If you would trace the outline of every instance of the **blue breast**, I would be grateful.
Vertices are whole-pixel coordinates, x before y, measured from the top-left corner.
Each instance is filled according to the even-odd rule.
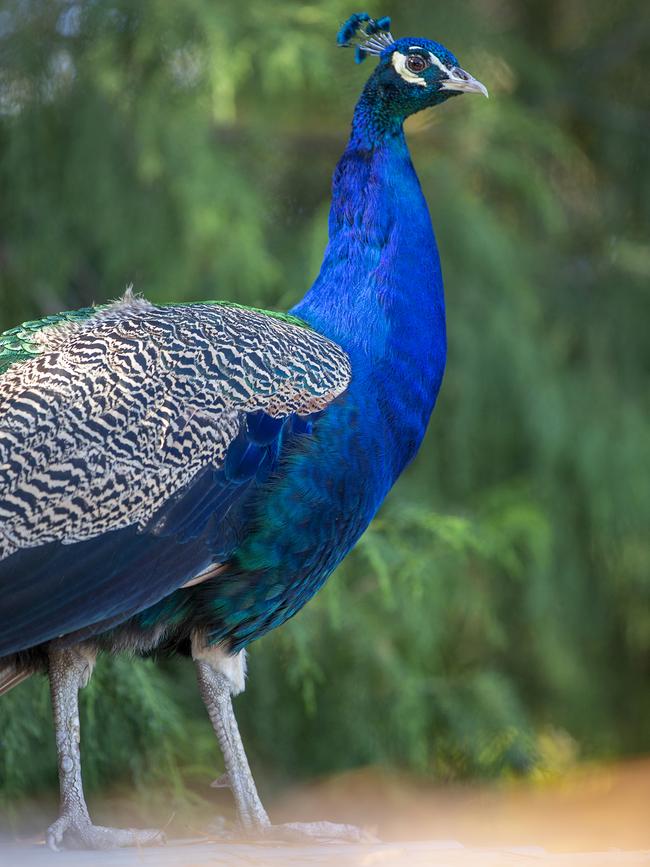
[[[244,517],[247,529],[225,572],[198,589],[195,616],[202,621],[214,641],[228,638],[235,651],[291,617],[315,593],[364,532],[388,492],[421,443],[442,381],[446,355],[444,304],[440,266],[428,212],[402,134],[366,153],[352,143],[335,172],[329,243],[321,272],[312,289],[292,312],[345,348],[352,361],[352,381],[347,391],[316,420],[311,437],[286,437],[279,466]]]

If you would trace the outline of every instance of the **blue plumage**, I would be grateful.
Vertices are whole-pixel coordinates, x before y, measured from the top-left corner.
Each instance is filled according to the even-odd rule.
[[[429,213],[402,132],[405,118],[461,92],[487,92],[442,45],[425,39],[392,39],[389,19],[353,15],[339,31],[339,45],[356,44],[357,61],[374,54],[379,60],[355,108],[350,139],[334,173],[327,249],[317,280],[288,316],[223,304],[158,307],[129,296],[117,305],[69,313],[15,329],[0,338],[0,657],[22,652],[21,664],[37,665],[48,642],[61,635],[69,645],[87,638],[107,649],[193,648],[199,662],[212,646],[234,654],[299,611],[359,539],[401,472],[418,451],[441,384],[446,360],[445,314],[442,275]]]
[[[180,642],[199,624],[213,641],[227,641],[235,651],[296,612],[319,587],[362,534],[390,488],[420,444],[441,383],[445,361],[445,327],[442,277],[428,212],[401,128],[406,116],[462,91],[484,91],[444,47],[427,39],[392,39],[387,18],[376,20],[362,12],[351,17],[338,33],[339,45],[354,44],[380,59],[356,106],[350,141],[334,173],[328,244],[318,279],[289,317],[267,323],[287,341],[280,357],[255,345],[254,330],[246,349],[236,336],[244,308],[223,308],[234,336],[231,343],[211,347],[208,326],[194,347],[183,348],[189,331],[207,314],[190,306],[178,309],[181,325],[168,333],[178,339],[173,370],[188,381],[205,376],[227,385],[233,402],[227,446],[222,457],[208,457],[189,481],[151,505],[146,519],[113,528],[109,518],[101,527],[46,541],[10,546],[0,565],[3,618],[11,624],[0,637],[0,655],[41,644],[57,634],[98,633],[109,623],[130,620],[130,628],[164,621],[167,608],[175,612],[174,628]],[[71,366],[71,379],[78,375],[90,354],[95,365],[86,377],[89,384],[77,417],[94,449],[102,447],[114,424],[122,429],[122,453],[142,443],[138,427],[151,401],[159,399],[147,372],[162,350],[128,332],[130,310],[101,314],[89,310],[63,316],[83,351]],[[283,406],[272,377],[307,375],[303,360],[291,357],[293,334],[307,326],[344,350],[351,366],[351,380],[337,397],[334,391],[312,413]],[[12,520],[35,491],[92,472],[78,446],[77,455],[23,492],[5,498],[4,511]],[[92,385],[106,378],[99,360],[113,342],[123,354],[127,389],[114,406]],[[18,353],[2,381],[38,356],[38,324],[8,334],[6,352]],[[169,446],[169,460],[188,460],[200,446],[186,426]],[[39,396],[33,389],[12,396],[16,413],[25,399],[39,413]],[[59,508],[87,508],[79,490]],[[117,468],[114,483],[128,489],[134,482]],[[145,306],[137,314],[147,324],[159,315]],[[131,411],[122,409],[127,403],[137,408],[136,424],[127,432]],[[256,391],[259,396],[259,409],[245,410]],[[196,586],[193,581],[218,566],[214,575]],[[180,404],[172,412],[194,415]],[[58,327],[48,319],[43,334]],[[134,370],[141,378],[128,385]]]
[[[133,618],[130,627],[164,621],[167,597],[179,642],[199,624],[211,638],[238,650],[300,609],[359,538],[403,468],[417,451],[438,393],[445,365],[445,327],[442,277],[428,212],[401,128],[406,116],[463,91],[485,91],[443,46],[426,39],[392,39],[389,20],[358,13],[343,24],[337,40],[380,58],[356,106],[349,143],[334,173],[328,244],[318,279],[289,317],[263,322],[268,334],[279,335],[277,350],[256,342],[256,319],[239,307],[222,308],[233,337],[214,345],[208,313],[188,306],[163,317],[151,306],[64,315],[71,383],[61,406],[80,404],[68,423],[84,432],[75,454],[47,467],[30,466],[29,487],[9,488],[0,508],[7,520],[5,555],[0,561],[3,618],[11,624],[0,637],[0,655],[35,646],[59,634],[98,633],[109,623]],[[42,417],[52,386],[30,371],[39,358],[39,322],[7,333],[8,370],[1,379],[14,414]],[[352,374],[308,413],[286,402],[283,383],[300,376],[305,388],[320,390],[318,364],[334,382],[336,361],[327,361],[328,343],[316,349],[310,374],[291,343],[307,326],[344,350]],[[177,428],[162,457],[155,455],[158,434],[152,431],[150,458],[137,457],[151,405],[160,428]],[[94,453],[113,448],[103,524],[94,514],[107,472],[93,480]],[[170,344],[178,393],[170,408],[162,356]],[[44,513],[37,499],[54,485],[65,487],[65,498]],[[42,332],[58,351],[62,325],[46,320]],[[200,450],[206,453],[185,483],[172,481]],[[204,377],[214,392],[220,415],[208,421]],[[115,371],[104,363],[116,350],[124,360],[115,386],[107,390]],[[50,427],[33,429],[40,443],[64,424],[56,414]],[[52,528],[41,545],[41,525],[31,514],[45,514]],[[146,477],[148,464],[168,480],[164,489]],[[150,374],[152,363],[160,368],[160,388]],[[215,425],[215,443],[206,442],[208,425]],[[16,463],[16,444],[8,439],[7,452]],[[230,402],[222,407],[219,389],[226,387]],[[159,346],[153,340],[160,331],[169,335]],[[146,481],[142,501],[132,493]],[[126,491],[114,506],[112,491]],[[141,338],[151,322],[151,340]],[[198,577],[215,572],[196,587]],[[21,436],[28,444],[31,427]]]

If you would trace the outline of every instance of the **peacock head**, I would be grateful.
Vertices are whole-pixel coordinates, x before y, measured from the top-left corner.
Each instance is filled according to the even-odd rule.
[[[390,18],[373,19],[366,13],[358,13],[351,16],[338,32],[337,42],[342,47],[355,46],[355,61],[360,63],[370,56],[378,56],[379,62],[368,81],[364,94],[379,101],[384,112],[389,111],[399,124],[408,116],[422,110],[442,103],[450,97],[464,93],[479,93],[488,96],[486,87],[463,69],[454,55],[441,44],[427,39],[406,37],[395,41],[390,33]]]

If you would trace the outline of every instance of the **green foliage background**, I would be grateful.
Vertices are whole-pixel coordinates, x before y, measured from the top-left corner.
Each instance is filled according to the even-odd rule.
[[[450,348],[447,378],[423,449],[354,553],[314,601],[292,622],[252,647],[248,690],[236,703],[253,765],[268,786],[369,763],[405,768],[439,779],[546,773],[574,757],[616,756],[650,749],[650,541],[649,244],[650,190],[650,22],[644,0],[588,3],[584,0],[474,0],[453,4],[386,2],[368,11],[393,15],[393,33],[431,36],[448,45],[491,92],[491,101],[465,97],[409,122],[411,147],[436,226],[446,280]],[[0,327],[117,296],[130,281],[155,301],[223,298],[284,310],[303,293],[316,273],[325,241],[331,171],[344,145],[354,100],[369,70],[333,45],[337,27],[355,8],[345,1],[165,0],[4,0],[0,5]],[[153,663],[103,660],[84,698],[83,745],[88,788],[123,780],[164,782],[166,792],[212,777],[218,759],[188,661]],[[55,783],[55,764],[45,683],[34,680],[0,700],[0,791],[6,805]]]

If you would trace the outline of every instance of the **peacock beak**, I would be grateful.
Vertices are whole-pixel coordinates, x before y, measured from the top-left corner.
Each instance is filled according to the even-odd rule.
[[[489,98],[488,89],[479,81],[459,67],[455,67],[449,70],[448,78],[441,83],[441,89],[457,92],[468,93],[480,93]]]

